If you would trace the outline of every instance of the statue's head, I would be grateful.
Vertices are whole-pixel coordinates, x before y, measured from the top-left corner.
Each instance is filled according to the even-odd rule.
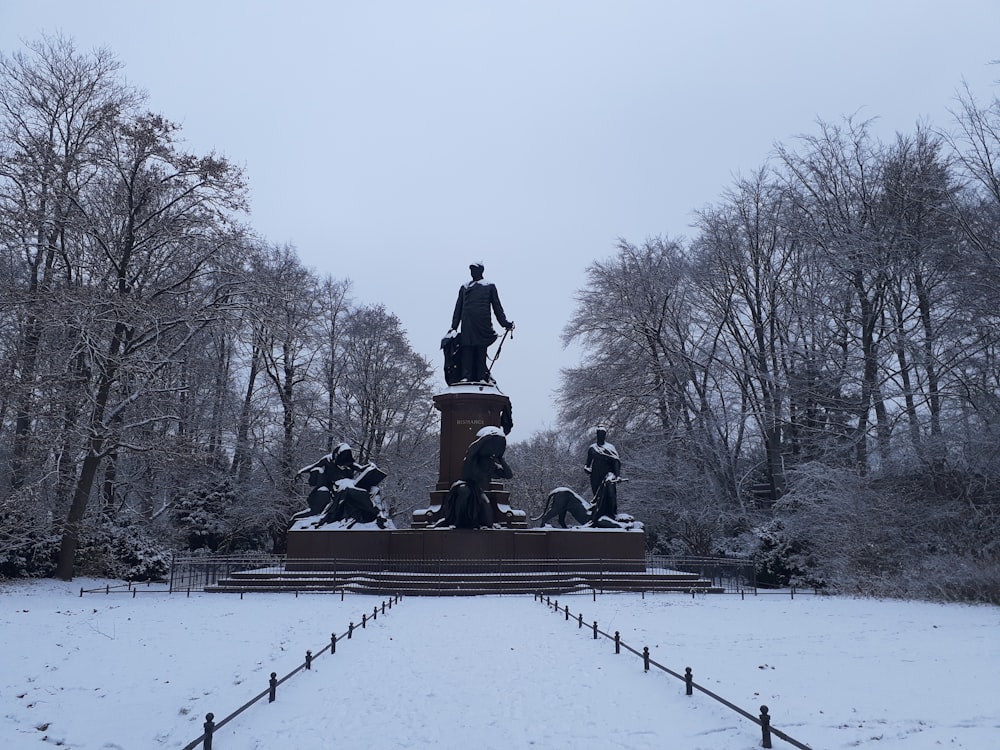
[[[469,265],[471,275],[474,280],[478,280],[483,278],[484,272],[484,267],[483,263],[479,262],[475,262]]]
[[[607,433],[606,427],[599,425],[596,429],[596,439],[599,444],[603,444],[605,441]]]
[[[502,457],[505,451],[506,445],[506,438],[501,428],[494,426],[487,426],[479,430],[476,434],[475,440],[470,445],[466,455],[474,455],[472,454],[491,456]]]

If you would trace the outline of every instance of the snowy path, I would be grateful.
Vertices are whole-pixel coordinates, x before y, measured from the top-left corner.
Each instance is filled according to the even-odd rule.
[[[429,598],[406,598],[349,642],[341,643],[335,655],[325,654],[313,663],[313,671],[300,673],[280,687],[276,703],[249,710],[216,734],[216,748],[270,748],[273,735],[285,736],[288,746],[304,749],[343,746],[339,738],[368,737],[368,748],[627,748],[631,749],[682,747],[692,750],[752,748],[759,744],[759,728],[708,699],[685,696],[682,683],[661,673],[643,673],[641,659],[627,653],[615,656],[612,642],[592,635],[528,597]]]

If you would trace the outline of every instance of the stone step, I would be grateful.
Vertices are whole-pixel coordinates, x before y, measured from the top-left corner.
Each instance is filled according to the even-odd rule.
[[[233,574],[204,590],[217,593],[262,592],[302,592],[343,591],[368,594],[393,593],[411,595],[451,595],[553,593],[596,590],[607,591],[668,591],[721,593],[722,589],[694,574],[678,573],[533,573],[503,574],[452,573],[444,574],[390,572],[376,573],[365,571],[335,573],[298,571],[283,573],[247,571]]]

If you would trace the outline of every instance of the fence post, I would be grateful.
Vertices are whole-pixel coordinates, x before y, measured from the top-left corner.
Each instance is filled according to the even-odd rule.
[[[686,667],[685,672],[685,679],[686,695],[691,696],[693,693],[693,678],[692,671],[690,667]]]
[[[620,655],[620,635],[619,631],[615,631],[614,637],[615,645],[615,653]]]
[[[558,613],[557,612],[559,611],[559,607],[558,600],[555,600],[554,603],[554,612]]]
[[[270,675],[269,688],[269,703],[275,701],[276,697],[277,679],[276,672],[272,672]]]
[[[384,614],[385,614],[386,608],[386,603],[384,600],[381,604],[381,613]]]
[[[331,654],[336,654],[336,649],[337,637],[335,632],[331,634]]]
[[[377,620],[378,611],[378,607],[376,605],[373,609],[373,620]]]
[[[565,620],[568,621],[569,619],[569,609],[568,605],[565,605]]]
[[[311,670],[312,654],[311,650],[307,650],[305,658],[305,666],[306,670]]]
[[[644,646],[643,651],[644,671],[647,672],[649,671],[649,650],[648,646]]]
[[[206,714],[206,720],[204,723],[204,737],[203,746],[204,750],[212,750],[212,742],[215,725],[213,713],[210,712]]]
[[[583,618],[582,613],[578,613],[578,629],[582,629]]]
[[[363,613],[362,625],[362,629],[365,629],[366,627],[367,615]]]
[[[593,623],[593,639],[597,640],[598,636],[598,625],[596,619]]]
[[[352,638],[353,631],[355,626],[354,625],[353,621],[349,622],[348,639]]]
[[[768,712],[768,708],[765,704],[760,707],[760,718],[762,734],[762,748],[772,748],[770,728],[770,717]]]

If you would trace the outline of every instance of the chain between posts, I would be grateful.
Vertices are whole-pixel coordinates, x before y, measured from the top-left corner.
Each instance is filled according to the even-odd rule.
[[[749,719],[761,727],[762,748],[772,748],[772,736],[776,736],[800,750],[811,750],[809,746],[791,737],[782,731],[771,726],[771,718],[768,706],[761,705],[759,717],[754,715],[698,684],[694,682],[691,667],[686,667],[683,675],[678,673],[655,661],[651,658],[648,646],[644,646],[641,651],[628,645],[621,640],[620,631],[615,631],[613,635],[600,630],[595,619],[592,627],[594,640],[600,635],[614,641],[616,654],[620,654],[622,647],[643,659],[644,672],[648,672],[651,665],[684,682],[686,695],[692,695],[695,689]],[[554,612],[564,611],[566,621],[570,615],[568,605],[561,609],[557,600],[553,603],[548,597],[541,594],[534,594],[534,598],[552,608]],[[582,613],[577,616],[578,629],[582,628]]]
[[[314,654],[311,649],[306,651],[304,662],[279,680],[275,671],[270,673],[268,687],[221,721],[216,722],[214,713],[209,712],[203,725],[204,731],[202,735],[186,745],[182,750],[195,750],[200,744],[203,750],[212,750],[213,737],[216,732],[251,706],[266,697],[269,703],[276,701],[278,686],[302,670],[311,670],[313,660],[329,650],[331,654],[335,654],[337,641],[344,638],[351,639],[356,626],[352,620],[346,632],[338,637],[336,633],[331,633],[330,642]],[[387,602],[383,600],[381,608],[383,614],[402,598],[398,593]],[[377,618],[379,608],[377,605],[372,615],[373,620]],[[364,613],[362,619],[362,628],[364,628],[367,617]]]

